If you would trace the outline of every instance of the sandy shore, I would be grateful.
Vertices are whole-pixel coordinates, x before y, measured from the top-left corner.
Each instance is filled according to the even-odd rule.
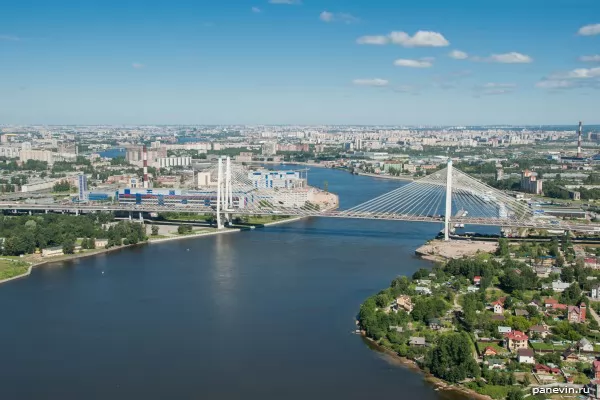
[[[480,252],[494,253],[497,247],[497,242],[491,242],[459,240],[446,241],[440,240],[433,240],[416,249],[416,254],[425,259],[435,262],[475,255]]]

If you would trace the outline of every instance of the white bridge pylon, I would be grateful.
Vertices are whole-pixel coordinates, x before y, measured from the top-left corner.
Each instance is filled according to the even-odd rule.
[[[378,219],[393,219],[402,215],[402,220],[416,220],[436,219],[444,222],[444,237],[448,240],[453,223],[468,223],[475,224],[480,221],[486,224],[517,226],[531,226],[533,218],[533,212],[526,203],[521,202],[505,193],[479,181],[454,168],[450,159],[446,168],[432,173],[425,177],[352,208],[339,213],[340,217],[345,216],[351,218],[365,218],[369,216]]]

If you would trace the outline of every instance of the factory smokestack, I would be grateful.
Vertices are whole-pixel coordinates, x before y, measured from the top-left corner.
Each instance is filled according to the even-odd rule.
[[[577,156],[578,158],[582,158],[581,144],[582,138],[582,123],[580,120],[579,124],[578,137],[578,141]]]
[[[143,147],[143,187],[145,188],[149,188],[148,174],[147,163],[147,148],[145,144]]]

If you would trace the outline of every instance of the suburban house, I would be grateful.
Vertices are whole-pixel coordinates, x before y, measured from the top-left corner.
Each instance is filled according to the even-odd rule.
[[[505,364],[503,360],[501,359],[488,359],[484,362],[488,364],[488,369],[505,369]]]
[[[517,359],[519,363],[532,364],[536,363],[535,362],[534,356],[534,352],[532,349],[526,348],[519,348],[517,352]]]
[[[428,327],[433,330],[438,330],[442,328],[442,325],[439,319],[435,318],[431,318],[428,322]]]
[[[600,300],[600,284],[598,284],[591,288],[591,292],[590,297],[595,300]]]
[[[539,374],[561,374],[561,372],[559,368],[547,366],[547,365],[540,364],[536,364],[533,369],[533,372]]]
[[[493,347],[489,346],[487,347],[486,347],[482,353],[483,356],[494,356],[498,354],[498,353]]]
[[[518,316],[529,317],[529,312],[527,310],[523,309],[516,309],[515,312],[515,316]]]
[[[413,304],[411,299],[410,296],[406,295],[402,295],[396,298],[396,309],[398,310],[402,309],[407,312],[410,313],[413,309]]]
[[[42,249],[42,257],[48,257],[62,255],[64,254],[62,247],[50,247],[52,248],[48,248]]]
[[[594,379],[600,379],[600,360],[595,360],[593,363],[592,367],[594,376]]]
[[[579,351],[588,352],[592,352],[594,351],[594,347],[592,343],[586,338],[582,338],[577,344],[577,347]]]
[[[515,351],[522,348],[528,348],[528,336],[524,333],[520,331],[516,330],[505,335],[505,342],[506,348],[510,351]]]
[[[512,328],[507,326],[498,326],[498,332],[501,334],[507,334],[511,332],[512,332]]]
[[[481,282],[481,276],[474,276],[473,280],[473,284],[477,286],[479,286]]]
[[[567,309],[567,305],[559,303],[557,299],[552,298],[548,298],[544,301],[544,305],[547,310],[565,310]]]
[[[568,321],[571,323],[580,323],[585,322],[586,316],[586,307],[585,303],[582,302],[579,307],[577,306],[569,306],[568,309]]]
[[[548,326],[546,324],[542,324],[540,325],[534,325],[529,328],[529,333],[532,334],[537,334],[543,339],[545,339],[550,333]]]
[[[578,362],[579,360],[579,356],[577,352],[572,348],[568,348],[570,349],[565,350],[562,355],[563,360],[567,362]]]
[[[416,286],[415,289],[416,293],[421,294],[427,295],[431,295],[432,293],[431,289],[427,288],[429,287],[420,286]]]
[[[426,344],[426,339],[423,337],[410,337],[409,340],[409,345],[414,346],[425,346]]]
[[[493,307],[493,312],[496,314],[503,314],[504,312],[504,298],[501,298],[496,301],[492,303],[491,302],[491,306]]]
[[[103,248],[108,245],[108,239],[95,239],[95,248]]]

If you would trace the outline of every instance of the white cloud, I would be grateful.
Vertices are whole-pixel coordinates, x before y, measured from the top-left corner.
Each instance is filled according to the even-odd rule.
[[[425,60],[424,60],[402,59],[398,59],[394,61],[394,65],[397,66],[405,67],[418,68],[428,68],[432,66],[432,62]]]
[[[596,89],[600,88],[600,67],[594,68],[580,68],[569,71],[570,72],[557,73],[544,78],[535,85],[537,88],[553,90],[565,89],[588,88],[592,88]]]
[[[388,37],[382,35],[378,35],[376,36],[363,36],[358,38],[357,41],[358,44],[375,45],[384,45],[388,43],[389,41]]]
[[[384,79],[377,78],[374,78],[370,79],[356,79],[352,81],[354,85],[365,86],[370,86],[381,87],[389,85],[389,81]]]
[[[252,12],[257,13],[261,13],[261,9],[257,7],[252,7],[251,10]]]
[[[301,0],[269,0],[270,5],[271,4],[286,5],[298,5],[302,4]]]
[[[493,54],[487,58],[487,61],[492,62],[512,64],[515,63],[530,63],[534,61],[530,56],[526,55],[516,52],[508,52],[510,53],[498,54]]]
[[[465,52],[458,50],[454,50],[449,53],[449,57],[459,60],[467,59],[468,58],[468,54]]]
[[[481,86],[484,88],[505,88],[503,89],[510,88],[515,88],[516,86],[516,84],[512,83],[498,83],[490,82],[483,85]]]
[[[444,47],[450,44],[443,35],[437,32],[425,31],[417,31],[414,36],[411,36],[405,32],[394,31],[388,35],[362,36],[357,39],[357,44],[384,45],[390,43],[409,48],[414,47]]]
[[[600,23],[596,24],[592,24],[584,26],[579,29],[578,34],[584,36],[589,36],[596,35],[600,34]]]
[[[600,62],[600,55],[590,55],[588,56],[581,56],[579,59],[580,61],[585,62]]]
[[[570,71],[567,76],[568,78],[579,79],[584,79],[600,77],[600,67],[595,67],[597,68],[581,68]]]
[[[134,69],[141,69],[145,67],[145,65],[140,63],[133,63],[132,66]]]
[[[403,46],[404,47],[444,47],[450,44],[443,35],[437,32],[427,31],[418,31],[412,37],[405,32],[391,32],[389,36],[391,43]]]
[[[360,21],[359,19],[350,14],[346,13],[334,13],[326,11],[323,11],[319,17],[321,21],[326,22],[343,22],[348,24]]]

